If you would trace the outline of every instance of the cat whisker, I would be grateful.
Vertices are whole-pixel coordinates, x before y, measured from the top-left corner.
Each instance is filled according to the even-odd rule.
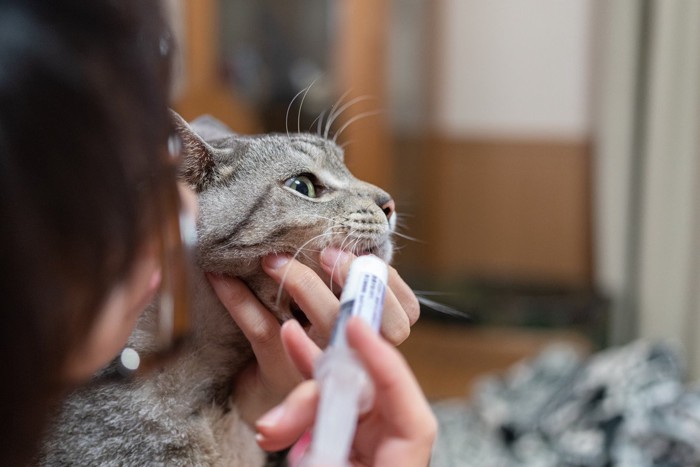
[[[339,256],[331,269],[331,272],[329,282],[329,288],[333,293],[333,277],[334,275],[340,260]],[[356,231],[352,228],[346,235],[338,248],[343,251],[345,242],[349,239],[354,235]]]
[[[394,248],[393,249],[394,253],[399,252],[405,249],[405,245],[396,245],[392,247]]]
[[[311,238],[305,242],[299,247],[297,249],[293,255],[291,260],[295,260],[298,256],[308,244],[318,239],[326,236],[337,235],[339,232],[331,231],[327,231]],[[287,276],[288,270],[285,271],[279,285],[278,290],[276,301],[275,303],[278,308],[282,297],[283,287]]]
[[[314,213],[310,213],[309,215],[314,216],[314,217],[328,220],[334,220],[334,219],[329,217]]]
[[[355,238],[352,244],[348,249],[353,255],[358,256],[359,253],[361,253],[359,247],[360,243],[362,242],[362,238]]]
[[[320,253],[324,250],[320,249],[317,249],[305,248],[305,252],[300,254],[306,255],[304,256],[308,258],[311,260],[313,260],[311,257],[306,254],[306,252],[319,253]]]
[[[383,109],[371,111],[363,112],[353,117],[346,122],[335,134],[333,138],[334,143],[338,137],[340,137],[344,130],[345,130],[352,124],[360,119],[380,114],[384,113]]]
[[[391,234],[407,240],[412,241],[423,244],[427,243],[426,242],[417,238],[395,231],[394,230]]]
[[[345,231],[338,226],[329,226],[323,233],[313,238],[318,239],[324,237],[328,237],[336,235],[341,235]],[[309,242],[306,242],[296,249],[295,256],[296,258],[296,254],[303,254],[307,258],[316,263],[316,260],[308,256],[306,252],[311,252],[320,253],[323,249],[308,248],[307,246]]]
[[[440,295],[440,293],[433,292],[417,291],[413,291],[421,305],[443,314],[467,320],[471,319],[469,313],[463,311],[428,298],[426,297],[429,295]]]
[[[362,239],[358,238],[354,243],[351,249],[352,253],[356,256],[358,256],[366,251],[364,250],[360,250],[360,245],[362,241]]]
[[[308,86],[307,88],[300,90],[291,100],[288,106],[285,117],[285,121],[286,135],[289,136],[289,115],[292,107],[296,99],[303,93],[308,90]]]
[[[332,226],[322,233],[315,236],[305,242],[299,247],[297,249],[293,257],[294,260],[299,253],[304,250],[305,250],[307,245],[312,242],[320,238],[326,237],[334,235],[342,234],[344,232],[337,230],[332,230],[336,228]]]
[[[334,286],[333,277],[337,268],[338,264],[340,260],[340,256],[336,261],[331,269],[328,287],[332,293],[334,291],[333,286]],[[344,246],[346,241],[354,235],[355,230],[351,229],[346,233],[345,237],[338,248],[340,250],[344,250]],[[342,225],[343,228],[346,228],[346,225]],[[332,221],[334,219],[328,219]]]
[[[328,123],[330,127],[334,124],[336,120],[342,113],[353,105],[360,102],[369,100],[374,98],[368,95],[362,95],[364,96],[359,96],[352,99],[340,107],[329,115],[328,119]]]
[[[349,140],[344,143],[340,145],[339,145],[341,149],[345,150],[349,145],[354,143],[357,141],[355,140]]]
[[[407,224],[404,220],[405,217],[413,217],[412,215],[403,213],[399,214],[394,212],[395,221],[394,228],[391,232],[391,234],[401,238],[419,243],[425,244],[425,241],[415,237],[405,234],[400,231],[408,228]]]
[[[338,219],[320,215],[318,214],[309,214],[309,216],[312,216],[316,218],[321,219],[327,220],[339,226],[343,226],[344,224],[343,222],[338,220]]]
[[[304,102],[308,93],[315,83],[320,79],[321,75],[319,75],[305,88],[299,107],[298,111],[297,122],[297,133],[301,133],[300,125],[301,121],[302,110]]]
[[[329,117],[326,122],[323,137],[328,140],[329,136],[329,133],[332,122],[331,116],[333,115],[334,109],[338,107],[343,100],[349,95],[353,88],[349,88],[345,93],[343,93],[340,97],[333,105],[330,110]]]
[[[403,229],[408,230],[410,225],[404,218],[405,216],[403,213],[399,214],[395,213],[394,215],[396,216],[395,227],[399,229]]]
[[[310,250],[301,252],[300,252],[299,256],[304,258],[304,259],[310,263],[314,263],[318,264],[318,261],[308,253],[309,252],[316,252],[319,250]]]
[[[309,132],[311,132],[311,129],[315,123],[317,125],[316,135],[321,136],[321,129],[323,120],[326,113],[326,110],[324,110],[312,121],[309,127]]]
[[[352,252],[350,248],[345,248],[345,244],[348,240],[353,241],[355,240],[354,236],[357,232],[356,229],[351,229],[346,233],[345,237],[341,243],[338,248],[341,250],[344,250]]]
[[[314,214],[309,214],[309,216],[328,221],[330,223],[328,227],[331,228],[348,228],[346,221],[349,219],[342,219],[332,218],[320,215]]]

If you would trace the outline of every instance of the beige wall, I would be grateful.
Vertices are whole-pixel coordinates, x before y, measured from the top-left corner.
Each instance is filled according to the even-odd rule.
[[[498,137],[541,140],[545,138],[580,140],[587,138],[590,131],[589,109],[591,68],[590,61],[592,30],[592,2],[588,0],[440,0],[435,15],[435,77],[433,89],[435,104],[433,131],[453,137]]]
[[[591,285],[590,143],[591,45],[593,34],[592,4],[587,0],[530,0],[516,3],[508,0],[443,0],[433,3],[430,47],[433,52],[424,58],[431,72],[426,81],[427,111],[427,135],[411,159],[415,165],[403,180],[399,195],[408,202],[407,210],[416,214],[408,219],[409,233],[425,243],[407,246],[407,263],[429,275],[582,286]],[[402,127],[399,160],[416,144],[409,131]]]
[[[433,277],[457,276],[511,281],[586,286],[591,282],[591,249],[589,191],[589,150],[585,144],[566,143],[546,141],[534,142],[435,139],[423,146],[424,150],[418,157],[417,182],[410,187],[414,192],[407,208],[416,214],[407,220],[411,227],[407,233],[420,239],[422,243],[409,245],[408,261]]]

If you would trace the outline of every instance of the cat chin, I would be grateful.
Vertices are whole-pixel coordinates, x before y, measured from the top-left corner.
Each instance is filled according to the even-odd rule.
[[[380,245],[368,248],[355,252],[356,256],[373,255],[378,257],[388,264],[391,263],[393,256],[393,244],[389,241],[384,242],[386,243]]]

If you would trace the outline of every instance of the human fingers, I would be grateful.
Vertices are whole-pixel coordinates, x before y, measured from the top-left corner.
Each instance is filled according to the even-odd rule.
[[[388,281],[381,327],[382,335],[394,345],[398,345],[406,339],[410,333],[410,326],[416,322],[419,316],[419,307],[417,299],[409,287],[394,268],[389,266],[388,271]],[[332,277],[334,282],[343,287],[352,262],[357,257],[350,253],[336,248],[326,248],[321,253],[320,260],[322,268]]]
[[[313,373],[314,362],[322,352],[320,348],[308,337],[299,323],[294,320],[289,320],[282,325],[281,332],[281,336],[284,347],[287,353],[296,367],[305,378],[310,378]]]
[[[292,259],[287,255],[269,255],[263,259],[262,263],[264,271],[285,289],[304,312],[312,325],[312,329],[309,334],[314,340],[320,344],[327,342],[338,313],[339,307],[339,301],[321,278],[310,268],[297,261]]]
[[[282,343],[280,325],[274,317],[257,299],[243,282],[235,278],[209,275],[209,280],[219,298],[250,342],[256,361],[239,374],[236,381],[236,392],[235,396],[243,418],[251,423],[261,414],[280,401],[303,378],[287,354]]]
[[[414,439],[419,442],[432,444],[437,427],[435,419],[423,394],[413,374],[405,360],[397,350],[375,333],[361,319],[353,318],[348,322],[346,330],[348,342],[355,350],[374,383],[379,410],[383,413],[386,423],[391,425],[391,429],[405,439]]]
[[[319,391],[317,383],[311,379],[302,383],[293,390],[281,404],[272,409],[255,422],[255,427],[257,431],[256,439],[260,447],[268,451],[276,451],[286,448],[296,441],[305,431],[312,427],[316,416],[316,412],[319,399]]]
[[[265,361],[284,353],[280,338],[280,326],[275,318],[257,299],[246,285],[239,279],[228,276],[207,274],[209,281],[218,297],[251,344],[259,362]]]
[[[405,312],[411,326],[416,323],[420,315],[420,306],[417,298],[410,286],[402,279],[397,270],[393,266],[388,266],[388,287],[396,298]]]

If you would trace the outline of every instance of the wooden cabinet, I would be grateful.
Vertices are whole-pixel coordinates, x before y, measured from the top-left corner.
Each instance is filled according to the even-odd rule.
[[[355,175],[390,190],[393,172],[388,120],[385,113],[373,111],[386,109],[386,75],[385,70],[388,11],[389,3],[385,0],[340,0],[333,4],[337,9],[329,20],[329,27],[335,29],[334,40],[329,46],[332,80],[338,97],[348,91],[344,103],[359,95],[372,97],[348,108],[338,120],[337,126],[341,127],[357,117],[343,132],[340,143],[345,145],[348,165]],[[212,114],[240,133],[257,133],[263,131],[260,111],[240,96],[236,89],[225,83],[221,72],[219,34],[220,27],[219,0],[198,0],[194,1],[174,1],[169,3],[174,18],[181,23],[179,38],[182,54],[182,86],[174,101],[174,108],[188,120],[204,113]],[[359,118],[370,111],[374,114]]]

